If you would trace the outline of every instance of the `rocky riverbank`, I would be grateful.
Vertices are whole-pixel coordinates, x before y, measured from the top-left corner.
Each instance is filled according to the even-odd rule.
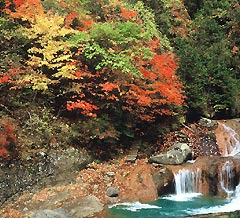
[[[236,157],[221,157],[220,154],[212,156],[204,156],[194,154],[194,152],[201,144],[206,148],[201,152],[216,152],[218,148],[216,129],[212,124],[207,123],[205,134],[203,136],[202,125],[200,130],[191,126],[178,133],[184,141],[180,142],[188,145],[193,152],[193,156],[186,155],[189,158],[196,158],[195,163],[186,163],[179,165],[173,164],[149,163],[148,158],[137,159],[134,161],[129,161],[126,157],[109,161],[105,163],[99,163],[93,162],[89,156],[75,149],[69,149],[59,152],[51,152],[47,154],[43,152],[39,152],[32,156],[27,157],[28,162],[23,164],[11,164],[7,166],[1,166],[1,179],[0,183],[1,191],[1,206],[0,216],[4,218],[33,217],[37,218],[52,217],[72,218],[87,217],[97,213],[96,217],[105,217],[104,210],[104,206],[110,204],[118,202],[133,201],[149,202],[157,199],[159,195],[174,192],[174,172],[182,167],[187,168],[201,168],[203,177],[202,182],[202,192],[207,194],[218,195],[222,195],[218,186],[219,173],[224,163],[229,160],[233,165],[234,179],[236,185],[239,181],[240,169],[240,158]],[[199,144],[193,146],[193,131],[200,133]],[[165,145],[165,149],[166,155],[173,142],[173,140],[169,145]],[[179,137],[174,144],[180,144]],[[188,161],[185,157],[184,162]],[[209,147],[205,147],[208,143]],[[194,137],[197,138],[196,133]]]

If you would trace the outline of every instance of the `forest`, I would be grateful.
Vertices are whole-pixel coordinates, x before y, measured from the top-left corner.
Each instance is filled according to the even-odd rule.
[[[202,117],[213,119],[227,119],[240,117],[240,56],[239,52],[240,34],[240,3],[236,0],[195,0],[191,1],[181,0],[144,0],[140,1],[130,0],[12,0],[0,0],[0,93],[0,159],[6,161],[23,158],[26,153],[36,150],[63,149],[70,146],[88,151],[98,159],[107,159],[123,153],[138,142],[145,149],[155,150],[164,139],[164,135],[179,128],[187,123],[194,122]]]

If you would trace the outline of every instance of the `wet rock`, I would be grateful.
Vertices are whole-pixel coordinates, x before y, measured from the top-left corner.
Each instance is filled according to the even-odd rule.
[[[158,169],[154,170],[152,174],[154,183],[155,183],[158,193],[159,196],[162,195],[169,193],[172,193],[174,190],[174,176],[172,171],[168,168],[161,168],[163,169]]]
[[[214,132],[216,136],[216,140],[221,154],[223,156],[227,156],[234,150],[232,149],[236,144],[236,139],[239,140],[240,132],[240,118],[236,119],[226,120],[222,120],[218,121],[218,127]],[[237,152],[237,148],[234,152],[236,154]]]
[[[118,188],[110,187],[109,187],[106,192],[106,195],[109,197],[117,197],[119,195],[119,191]]]
[[[121,186],[119,192],[119,199],[121,202],[134,201],[147,202],[156,200],[158,197],[156,186],[153,181],[152,174],[152,165],[146,163],[145,160],[140,160],[136,163],[131,165],[129,164],[127,170],[126,168],[124,172],[120,171],[116,173],[115,179]]]
[[[188,160],[191,159],[192,155],[192,151],[188,145],[189,144],[183,143],[178,143],[173,146],[165,153],[160,154],[155,156],[150,157],[149,160],[150,163],[154,163],[170,165],[177,165],[182,164]]]
[[[222,178],[226,177],[226,178],[230,179],[227,184],[228,184],[227,189],[234,189],[240,182],[240,158],[232,157],[209,156],[202,157],[198,157],[194,163],[185,163],[184,165],[172,166],[168,166],[172,171],[176,172],[182,169],[185,169],[193,172],[200,168],[201,172],[201,184],[198,190],[203,194],[215,196],[228,197],[226,191],[222,187]],[[229,169],[230,175],[223,169]]]

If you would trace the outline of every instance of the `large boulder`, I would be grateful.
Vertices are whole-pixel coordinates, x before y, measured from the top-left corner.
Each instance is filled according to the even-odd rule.
[[[80,199],[70,200],[64,203],[61,208],[51,209],[57,206],[55,204],[54,202],[49,202],[49,204],[45,207],[49,207],[47,209],[43,209],[35,211],[35,212],[31,211],[31,210],[26,213],[24,217],[41,218],[80,218],[91,217],[95,214],[100,212],[104,210],[104,206],[96,196],[90,195]],[[61,198],[61,196],[58,197]],[[34,208],[31,209],[34,210]]]
[[[96,196],[91,195],[85,197],[80,200],[78,200],[73,203],[65,204],[64,207],[69,213],[71,218],[81,218],[93,216],[93,214],[100,212],[104,209],[104,206]]]
[[[40,210],[38,211],[34,214],[33,214],[32,218],[67,218],[69,217],[67,213],[64,209],[60,208],[59,208],[55,210]]]
[[[188,160],[192,158],[192,151],[188,145],[189,144],[183,143],[178,143],[174,145],[165,153],[159,154],[160,155],[153,156],[149,158],[149,163],[153,163],[169,165],[178,165],[182,164]]]

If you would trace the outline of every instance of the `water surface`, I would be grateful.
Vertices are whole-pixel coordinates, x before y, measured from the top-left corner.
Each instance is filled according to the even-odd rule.
[[[236,196],[227,199],[202,195],[198,193],[190,193],[192,194],[178,195],[171,195],[163,196],[156,201],[149,203],[132,202],[130,203],[123,203],[110,206],[107,213],[107,218],[168,218],[174,218],[187,216],[197,214],[203,214],[223,212],[228,212],[238,210],[240,210],[240,196]]]

